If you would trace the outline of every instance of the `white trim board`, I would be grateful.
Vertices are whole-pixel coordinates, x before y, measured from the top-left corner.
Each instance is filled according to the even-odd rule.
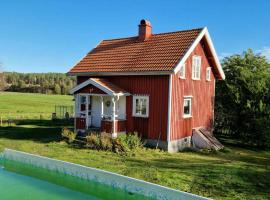
[[[208,31],[207,27],[206,27],[202,29],[202,30],[198,36],[194,41],[191,46],[190,46],[188,50],[179,62],[174,69],[174,74],[175,74],[179,71],[181,67],[186,61],[195,48],[204,36],[205,36],[206,39],[209,45],[211,51],[213,55],[215,63],[216,63],[217,67],[222,79],[225,79],[225,75],[220,63],[217,55],[215,49]]]
[[[170,131],[171,127],[171,109],[172,105],[171,107],[172,95],[172,75],[170,75],[169,78],[169,85],[168,100],[168,114],[167,119],[168,117],[167,122],[167,141],[170,142],[170,133],[171,129]]]

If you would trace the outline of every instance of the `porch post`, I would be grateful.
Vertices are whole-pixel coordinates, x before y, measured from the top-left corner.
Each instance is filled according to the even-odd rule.
[[[103,96],[100,96],[101,106],[101,118],[103,118],[104,112],[104,105]]]
[[[116,133],[115,118],[115,109],[116,111],[115,104],[115,99],[116,98],[112,97],[112,104],[113,102],[112,111],[112,137],[116,137],[117,136]]]
[[[86,96],[86,104],[85,108],[86,112],[86,117],[85,115],[86,119],[86,129],[88,129],[89,123],[89,115],[88,117],[89,109],[89,96],[88,95],[84,95]]]
[[[81,95],[77,94],[75,96],[75,117],[79,117],[80,107],[80,96]]]

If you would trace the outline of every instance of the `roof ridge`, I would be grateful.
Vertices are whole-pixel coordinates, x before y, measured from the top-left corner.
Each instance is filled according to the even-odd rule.
[[[156,35],[163,35],[176,33],[181,32],[185,32],[198,30],[202,30],[206,27],[202,27],[198,28],[188,29],[183,30],[168,32],[166,32],[151,34],[155,36]],[[131,37],[116,38],[109,39],[105,39],[101,40],[101,42],[100,43],[104,41],[112,41],[117,40],[130,39],[134,39],[139,37],[137,36],[129,36]]]

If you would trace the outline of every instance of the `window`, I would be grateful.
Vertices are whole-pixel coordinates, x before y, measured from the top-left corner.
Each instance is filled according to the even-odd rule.
[[[184,79],[185,79],[185,70],[186,64],[184,63],[181,67],[179,73],[179,78]]]
[[[209,81],[211,80],[211,67],[207,67],[206,72],[206,80]]]
[[[138,117],[148,117],[149,109],[149,96],[133,96],[133,116]]]
[[[184,97],[183,110],[183,117],[186,118],[193,116],[190,114],[192,114],[191,111],[192,101],[191,97]]]
[[[192,65],[192,79],[195,80],[200,80],[200,76],[201,64],[201,57],[199,56],[193,56]]]
[[[86,104],[86,96],[80,96],[80,104]]]

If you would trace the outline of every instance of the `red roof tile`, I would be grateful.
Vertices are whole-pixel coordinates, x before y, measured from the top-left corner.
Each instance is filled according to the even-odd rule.
[[[116,72],[135,72],[154,71],[152,72],[161,71],[172,71],[176,65],[192,44],[202,30],[203,29],[194,29],[192,30],[188,30],[168,33],[154,34],[146,41],[139,41],[137,37],[124,38],[108,40],[104,40],[95,48],[91,51],[77,64],[68,73],[81,73]]]

